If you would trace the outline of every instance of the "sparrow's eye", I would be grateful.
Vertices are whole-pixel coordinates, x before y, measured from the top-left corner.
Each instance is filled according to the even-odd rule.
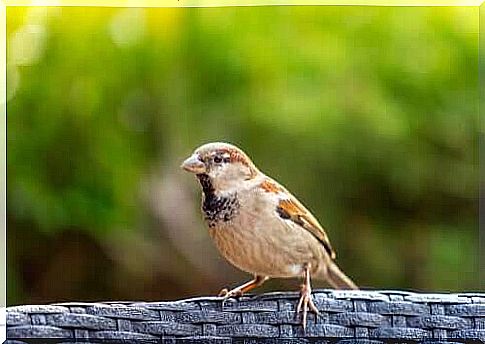
[[[215,156],[213,160],[216,164],[217,164],[221,163],[223,159],[219,156]]]

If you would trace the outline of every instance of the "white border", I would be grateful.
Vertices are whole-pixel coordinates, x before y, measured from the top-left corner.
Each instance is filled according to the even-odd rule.
[[[0,146],[2,151],[0,162],[0,222],[0,281],[4,281],[0,283],[0,343],[3,343],[6,339],[6,251],[6,152],[6,76],[6,7],[2,0],[0,4],[0,37],[2,37],[0,45],[0,66],[2,67],[0,89],[0,104],[2,119],[0,122]]]
[[[115,7],[218,7],[241,6],[272,6],[276,5],[283,6],[329,5],[340,6],[472,6],[476,7],[482,4],[485,0],[339,0],[305,0],[300,2],[297,0],[1,0],[8,6],[80,6]]]
[[[6,161],[7,154],[6,129],[6,86],[6,6],[98,6],[109,7],[113,6],[120,7],[207,7],[240,6],[292,5],[333,5],[362,6],[478,6],[483,5],[483,0],[428,0],[424,1],[414,0],[343,0],[339,2],[332,0],[308,0],[303,3],[298,3],[293,0],[169,0],[140,0],[136,1],[130,0],[59,0],[55,1],[41,0],[0,0],[0,61],[2,80],[0,84],[0,110],[3,118],[0,122],[0,145],[2,153],[0,167],[0,195],[0,283],[0,344],[6,340],[6,272],[7,268],[6,263]],[[480,219],[479,240],[480,250],[485,244],[485,231],[484,227],[485,217],[485,190],[481,190],[480,204]],[[485,147],[479,147],[481,152],[479,159],[481,166],[480,170],[485,172],[485,165],[481,160]],[[485,139],[485,119],[481,120],[481,136]],[[479,272],[485,277],[485,266],[479,260]],[[480,74],[480,93],[483,93],[484,81],[484,76]],[[479,253],[478,259],[484,258],[485,253]],[[485,278],[482,278],[482,287],[485,287]],[[479,94],[480,104],[482,94]],[[481,185],[485,186],[482,178]],[[479,52],[483,48],[479,46]]]

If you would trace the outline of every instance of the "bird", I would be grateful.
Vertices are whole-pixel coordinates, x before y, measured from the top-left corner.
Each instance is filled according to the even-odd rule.
[[[318,315],[319,311],[312,298],[311,278],[327,281],[330,286],[337,289],[358,289],[357,285],[341,271],[336,262],[336,254],[323,227],[305,206],[282,185],[259,170],[246,153],[235,145],[223,142],[212,142],[201,145],[182,163],[181,168],[188,172],[195,174],[202,189],[202,214],[210,235],[221,255],[238,269],[253,275],[253,279],[231,290],[222,289],[219,295],[225,298],[240,296],[261,285],[271,278],[293,278],[298,277],[303,279],[300,291],[300,297],[296,307],[296,315],[301,314],[301,322],[305,330],[308,310]]]

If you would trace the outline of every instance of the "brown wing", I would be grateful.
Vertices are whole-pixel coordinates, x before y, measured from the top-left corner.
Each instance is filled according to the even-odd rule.
[[[260,186],[267,192],[278,194],[281,198],[276,209],[277,213],[282,219],[291,221],[310,232],[318,241],[320,241],[331,258],[335,260],[336,254],[332,247],[325,231],[313,215],[294,197],[285,189],[272,180],[265,180]]]

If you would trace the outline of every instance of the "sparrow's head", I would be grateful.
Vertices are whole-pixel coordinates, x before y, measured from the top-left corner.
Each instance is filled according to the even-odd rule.
[[[241,150],[235,146],[227,143],[216,142],[205,144],[197,148],[191,156],[185,160],[181,166],[186,171],[191,172],[197,175],[207,175],[210,179],[216,189],[222,191],[236,186],[242,182],[253,178],[258,174],[258,170],[247,155]]]

